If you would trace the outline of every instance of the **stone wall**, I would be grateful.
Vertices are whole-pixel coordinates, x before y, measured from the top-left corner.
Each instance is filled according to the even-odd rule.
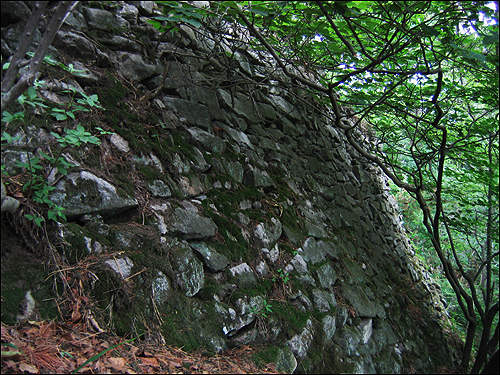
[[[284,371],[365,373],[435,372],[437,367],[450,365],[453,359],[440,326],[446,320],[436,287],[415,261],[394,199],[380,170],[362,159],[333,124],[331,113],[303,88],[287,80],[266,61],[266,55],[246,49],[241,35],[220,24],[197,31],[183,26],[177,33],[163,35],[146,23],[146,17],[157,11],[153,2],[131,2],[103,3],[100,9],[79,5],[66,20],[53,43],[52,57],[85,72],[84,76],[71,76],[53,67],[42,68],[39,79],[46,81],[40,93],[49,103],[68,98],[66,92],[56,89],[61,82],[86,95],[97,94],[105,110],[97,110],[61,125],[43,113],[34,116],[26,134],[9,127],[22,138],[2,148],[2,162],[10,176],[22,172],[13,162],[26,157],[26,142],[30,152],[58,150],[51,132],[80,123],[94,135],[98,126],[112,133],[102,138],[103,144],[63,150],[64,157],[76,165],[67,176],[52,176],[56,190],[49,197],[64,208],[69,223],[59,224],[57,231],[65,242],[57,249],[66,263],[80,271],[82,285],[95,303],[92,309],[96,322],[110,327],[120,334],[154,332],[157,339],[192,350],[202,346],[213,352],[244,344],[261,345],[268,357]],[[55,308],[45,301],[51,288],[39,287],[44,272],[31,264],[19,273],[19,258],[2,242],[2,299],[8,292],[9,304],[2,303],[2,321],[15,322],[17,305],[27,293],[37,303],[30,316],[48,317]],[[19,9],[30,12],[23,2],[10,2],[16,5],[12,23],[2,28],[2,57],[9,57],[25,24],[14,20]],[[359,132],[359,140],[369,148],[370,142]],[[41,277],[27,277],[35,268]],[[16,318],[28,319],[25,312]]]

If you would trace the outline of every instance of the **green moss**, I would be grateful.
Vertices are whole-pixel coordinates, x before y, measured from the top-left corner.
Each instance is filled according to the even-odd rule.
[[[275,304],[273,300],[273,313],[279,320],[287,322],[287,327],[293,331],[289,333],[296,333],[301,331],[304,327],[311,314],[309,311],[304,312],[297,309],[288,302],[278,302],[277,300]]]
[[[254,348],[256,350],[253,355],[253,359],[255,363],[259,368],[264,366],[269,363],[276,363],[276,362],[280,348],[275,345],[267,345],[263,346]]]
[[[212,285],[208,286],[206,285],[198,292],[197,296],[202,300],[205,301],[209,301],[213,300],[213,296],[219,291],[219,287],[217,286]]]
[[[58,278],[49,277],[49,272],[42,263],[27,252],[16,251],[2,258],[2,273],[1,294],[2,298],[1,309],[1,314],[2,322],[6,324],[12,325],[16,323],[16,318],[20,311],[20,307],[23,303],[27,291],[31,291],[31,295],[36,302],[35,308],[40,319],[56,319],[60,318],[59,313],[53,299],[54,282],[59,291],[63,290]]]
[[[150,181],[154,180],[161,179],[158,172],[156,168],[150,165],[137,164],[136,166],[137,170],[141,173],[144,180],[146,181]]]
[[[233,304],[240,298],[260,296],[269,301],[267,297],[267,292],[270,288],[269,284],[262,282],[264,281],[260,281],[249,288],[238,288],[235,292],[231,294],[230,300]]]
[[[176,292],[168,301],[168,304],[163,307],[161,312],[164,322],[162,326],[162,333],[166,341],[170,345],[181,347],[186,351],[194,351],[203,348],[211,349],[211,340],[213,336],[220,336],[220,329],[221,319],[210,303],[205,303],[198,300],[186,297]]]

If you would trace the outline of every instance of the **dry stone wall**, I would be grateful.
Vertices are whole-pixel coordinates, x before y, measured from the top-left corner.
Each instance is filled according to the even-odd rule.
[[[52,57],[85,72],[84,77],[66,75],[59,81],[81,93],[97,94],[104,108],[78,120],[92,133],[98,125],[111,132],[101,145],[63,150],[64,157],[77,166],[66,176],[55,176],[51,200],[66,208],[67,223],[60,223],[58,231],[66,243],[58,250],[70,265],[80,264],[90,257],[95,260],[90,270],[95,277],[84,278],[88,294],[97,301],[96,319],[122,334],[154,332],[168,343],[194,349],[203,346],[214,353],[240,344],[263,345],[268,356],[282,371],[368,373],[434,372],[454,359],[441,330],[444,311],[435,287],[415,261],[399,215],[398,208],[381,171],[360,157],[333,123],[327,109],[265,62],[265,55],[245,49],[241,34],[221,33],[223,26],[194,30],[183,26],[176,34],[161,35],[145,21],[156,11],[153,1],[102,3],[100,8],[80,4],[68,17],[53,43]],[[51,134],[60,124],[38,114],[20,139],[2,149],[2,163],[9,174],[21,173],[13,161],[27,159],[26,142],[31,153],[58,145]],[[30,312],[36,316],[51,310],[41,302],[46,295],[31,282],[15,283],[25,273],[11,272],[6,254],[6,278],[2,277],[2,291],[22,285],[12,304],[29,292],[40,307]],[[24,24],[13,22],[2,29],[2,58],[11,57]],[[56,87],[57,73],[43,68],[38,79],[46,82],[40,93],[46,100],[69,99]],[[2,306],[2,319],[15,321],[17,313]],[[31,12],[23,2],[15,2],[17,11]],[[361,143],[371,146],[363,133],[358,134]]]

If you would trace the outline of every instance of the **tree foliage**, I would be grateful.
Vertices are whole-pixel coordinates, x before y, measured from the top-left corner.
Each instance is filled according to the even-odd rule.
[[[383,169],[394,184],[405,191],[407,207],[420,210],[420,225],[411,220],[415,245],[439,265],[454,296],[453,306],[458,308],[466,336],[461,365],[466,369],[472,364],[471,372],[477,372],[498,347],[498,202],[499,198],[498,141],[498,4],[479,1],[216,1],[201,9],[187,3],[163,1],[166,17],[155,20],[156,26],[165,30],[180,24],[197,29],[201,23],[225,22],[242,35],[253,36],[244,38],[248,47],[272,60],[285,75],[329,107],[331,122],[363,156]],[[370,129],[371,146],[367,149],[359,141],[359,131],[366,133]]]

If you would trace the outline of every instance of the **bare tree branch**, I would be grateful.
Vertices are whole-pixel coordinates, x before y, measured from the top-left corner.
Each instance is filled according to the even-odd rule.
[[[41,17],[49,1],[43,1],[41,2],[35,2],[32,13],[27,23],[20,40],[17,48],[13,56],[12,56],[10,64],[2,81],[2,94],[10,91],[14,83],[19,70],[21,67],[27,51],[30,46]]]
[[[18,81],[14,84],[19,68],[19,64],[22,60],[30,44],[39,21],[47,2],[39,4],[40,8],[36,8],[29,20],[23,36],[26,35],[29,40],[20,42],[18,49],[11,60],[12,71],[4,79],[8,78],[8,81],[2,83],[2,92],[1,113],[12,104],[23,93],[33,84],[40,65],[42,63],[46,53],[70,8],[75,5],[75,1],[64,1],[60,2],[42,39],[27,69],[21,76]],[[13,60],[15,56],[18,60]]]
[[[336,26],[327,10],[324,7],[321,1],[316,1],[316,2],[320,9],[323,13],[332,27],[334,31],[348,49],[352,56],[355,58],[356,54],[352,46],[346,38],[341,34],[339,30]]]

